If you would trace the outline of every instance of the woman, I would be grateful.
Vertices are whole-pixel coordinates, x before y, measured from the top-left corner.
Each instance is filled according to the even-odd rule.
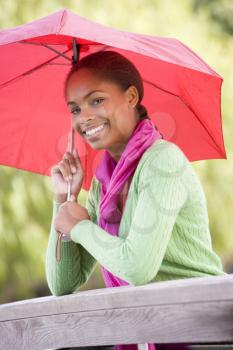
[[[52,168],[51,174],[54,187],[54,205],[51,229],[48,245],[46,263],[46,272],[48,284],[53,295],[71,294],[87,281],[98,261],[102,267],[103,278],[107,287],[131,284],[135,286],[153,282],[175,279],[224,274],[220,259],[214,252],[211,245],[206,200],[201,185],[188,160],[178,146],[171,142],[164,140],[151,121],[145,108],[141,103],[143,96],[143,84],[139,73],[132,63],[116,52],[106,51],[89,55],[73,67],[66,80],[65,87],[65,97],[73,119],[73,127],[85,141],[96,150],[106,150],[93,178],[87,200],[86,209],[76,202],[82,186],[83,172],[78,154],[66,152],[62,160]],[[57,231],[69,236],[71,240],[62,243],[62,259],[58,263],[55,258],[55,251],[57,240]],[[72,178],[72,202],[66,202],[67,182]],[[130,349],[137,349],[133,344]]]

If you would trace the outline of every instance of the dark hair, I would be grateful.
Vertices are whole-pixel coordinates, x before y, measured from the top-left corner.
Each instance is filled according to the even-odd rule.
[[[149,118],[147,110],[141,103],[144,93],[143,83],[139,72],[135,66],[132,62],[122,55],[114,51],[99,51],[83,58],[78,62],[73,65],[66,78],[65,83],[65,92],[66,94],[67,85],[70,78],[72,74],[83,68],[91,69],[99,77],[104,80],[113,82],[117,84],[124,92],[132,85],[136,87],[138,91],[139,99],[137,104],[135,107],[138,113],[139,119],[144,119]]]

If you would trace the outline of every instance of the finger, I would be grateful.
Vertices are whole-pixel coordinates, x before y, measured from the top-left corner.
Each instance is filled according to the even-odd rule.
[[[67,159],[63,159],[59,164],[59,168],[61,173],[62,173],[63,178],[64,176],[65,181],[68,181],[72,179],[72,175],[69,162]]]
[[[66,152],[64,156],[64,159],[67,159],[69,162],[70,168],[72,173],[76,173],[76,163],[75,158],[73,154],[69,152]]]
[[[69,208],[70,202],[71,201],[66,201],[62,203],[59,207],[58,212],[66,213],[68,206]]]
[[[76,173],[77,169],[76,168],[76,164],[75,159],[73,154],[69,152],[67,152],[64,154],[64,158],[67,162],[67,159],[69,163],[70,173],[74,173],[72,174]]]

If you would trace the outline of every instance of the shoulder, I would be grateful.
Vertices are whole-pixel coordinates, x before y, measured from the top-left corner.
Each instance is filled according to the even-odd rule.
[[[201,201],[205,202],[205,195],[199,178],[193,168],[191,163],[179,146],[172,142],[161,139],[157,141],[150,147],[147,150],[143,155],[138,165],[135,175],[135,183],[138,193],[143,189],[148,188],[151,192],[156,191],[156,195],[161,194],[160,198],[163,198],[165,193],[169,192],[172,198],[191,199],[197,203]]]
[[[190,168],[190,163],[188,159],[184,153],[175,143],[161,139],[156,141],[153,145],[149,147],[143,155],[138,165],[137,171],[142,175],[142,173],[145,174],[148,172],[150,173],[155,171],[160,174],[164,176],[167,174],[179,175]]]
[[[135,190],[138,195],[142,196],[144,202],[148,201],[162,213],[166,215],[176,215],[180,209],[187,201],[189,195],[190,181],[190,163],[189,161],[183,152],[176,144],[162,139],[163,140],[158,140],[150,147],[146,151],[141,158],[135,173]]]

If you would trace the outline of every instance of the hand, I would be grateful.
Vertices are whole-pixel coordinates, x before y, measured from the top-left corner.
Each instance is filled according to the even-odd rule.
[[[71,184],[71,194],[77,197],[82,187],[83,180],[84,174],[80,159],[78,155],[76,150],[74,150],[73,153],[67,152],[64,155],[62,160],[57,164],[51,168],[51,176],[54,189],[54,197],[57,202],[62,203],[66,201],[67,197],[67,187],[68,181],[72,181]]]
[[[57,215],[54,222],[54,226],[57,232],[60,232],[65,234],[69,236],[72,229],[77,223],[83,220],[91,220],[89,215],[87,209],[76,202],[74,195],[71,202],[66,202],[60,205]]]

